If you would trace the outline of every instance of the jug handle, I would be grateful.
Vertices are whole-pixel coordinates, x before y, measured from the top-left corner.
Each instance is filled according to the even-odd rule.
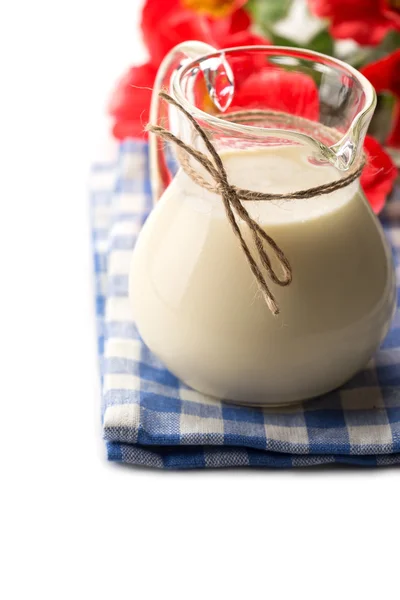
[[[189,61],[197,59],[204,55],[216,52],[216,49],[208,44],[196,41],[188,41],[178,45],[169,52],[163,60],[158,70],[154,84],[152,95],[150,110],[150,123],[157,124],[160,122],[161,114],[161,109],[159,95],[160,90],[167,87],[169,90],[171,77],[185,65]],[[150,174],[153,203],[156,203],[168,185],[171,178],[166,163],[162,140],[150,131],[149,136],[149,152]]]

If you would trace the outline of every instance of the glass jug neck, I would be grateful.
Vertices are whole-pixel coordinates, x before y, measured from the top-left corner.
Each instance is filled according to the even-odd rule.
[[[362,158],[364,140],[376,103],[376,97],[373,87],[358,71],[336,59],[314,52],[291,48],[255,46],[229,49],[206,55],[196,60],[188,59],[183,66],[172,74],[171,83],[171,91],[175,99],[206,129],[212,133],[213,138],[228,141],[234,139],[250,144],[252,139],[255,145],[270,145],[274,139],[308,146],[311,152],[319,156],[321,160],[327,160],[340,171],[346,171]],[[209,72],[210,60],[216,69],[216,59],[222,64],[229,84],[234,91],[234,78],[232,72],[227,69],[227,57],[236,55],[249,50],[276,57],[291,58],[296,57],[313,61],[313,69],[322,74],[326,68],[340,69],[344,77],[357,81],[361,91],[357,99],[358,105],[354,108],[355,116],[345,130],[342,124],[339,128],[330,127],[324,123],[311,122],[301,117],[291,118],[286,127],[282,120],[280,111],[276,111],[277,119],[271,114],[261,124],[249,121],[245,123],[236,121],[221,111],[207,112],[195,104],[192,97],[188,99],[186,81],[200,70],[204,74]],[[211,104],[214,95],[210,89],[210,75],[204,75]],[[185,129],[186,125],[180,124],[179,128]],[[278,120],[280,126],[275,126]],[[230,108],[228,102],[226,108]]]

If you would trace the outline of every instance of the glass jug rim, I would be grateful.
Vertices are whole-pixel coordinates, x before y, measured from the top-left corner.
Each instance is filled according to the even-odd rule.
[[[374,87],[362,73],[350,65],[336,58],[311,50],[286,46],[260,45],[247,45],[216,50],[215,52],[205,54],[187,62],[179,70],[174,73],[171,83],[171,88],[176,99],[196,120],[200,120],[210,125],[226,131],[251,134],[261,137],[267,137],[284,131],[291,137],[304,139],[322,145],[308,135],[303,133],[291,130],[268,128],[232,122],[206,112],[191,103],[186,97],[182,89],[181,83],[184,76],[202,62],[215,57],[246,51],[261,51],[269,55],[301,57],[313,59],[315,63],[330,66],[348,73],[358,82],[365,96],[365,103],[363,108],[356,114],[347,131],[342,134],[344,139],[350,132],[356,130],[358,123],[374,110],[376,103],[376,95]],[[340,145],[340,140],[335,146]]]

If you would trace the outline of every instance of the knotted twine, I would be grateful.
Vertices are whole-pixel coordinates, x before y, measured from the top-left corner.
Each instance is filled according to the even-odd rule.
[[[237,221],[236,215],[244,221],[249,229],[256,248],[256,254],[272,282],[282,287],[290,284],[292,280],[292,268],[285,254],[272,237],[268,235],[250,215],[241,202],[246,201],[271,201],[309,198],[330,193],[345,187],[360,177],[365,161],[364,157],[350,170],[346,176],[336,181],[311,188],[285,194],[265,193],[239,188],[229,183],[226,171],[220,156],[205,131],[190,113],[166,92],[160,91],[159,97],[175,107],[187,118],[201,138],[210,154],[211,158],[189,145],[162,126],[149,124],[147,130],[178,147],[178,156],[181,166],[194,182],[206,189],[221,196],[228,220],[240,244],[253,274],[258,283],[266,303],[273,315],[279,314],[279,307],[274,296],[243,235]],[[249,110],[227,114],[223,117],[245,122],[272,115],[287,123],[294,118],[337,139],[341,136],[336,130],[312,122],[306,119],[273,111]],[[193,157],[211,176],[214,181],[214,185],[207,182],[189,163],[187,155]],[[266,243],[274,253],[282,270],[281,276],[275,271],[265,248]]]

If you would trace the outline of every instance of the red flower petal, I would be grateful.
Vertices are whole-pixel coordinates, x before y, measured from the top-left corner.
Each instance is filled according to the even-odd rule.
[[[396,101],[395,112],[392,129],[387,141],[387,144],[394,147],[400,147],[400,49],[399,49],[379,60],[368,64],[360,70],[373,85],[377,92],[389,92],[396,96]]]
[[[390,2],[383,0],[308,0],[309,8],[316,16],[330,19],[330,31],[333,37],[341,39],[350,38],[363,45],[375,45],[381,42],[383,38],[390,29],[400,29],[400,20],[396,14],[395,10],[389,10]]]
[[[247,30],[230,33],[224,41],[225,43],[224,48],[228,47],[245,46],[270,45],[271,43],[267,38],[254,34]],[[265,57],[261,57],[260,62],[265,66]]]
[[[141,27],[144,41],[150,55],[150,60],[152,64],[158,66],[166,55],[173,47],[182,42],[189,40],[197,40],[212,44],[215,42],[212,35],[212,29],[210,25],[210,20],[204,16],[200,16],[193,11],[182,9],[180,3],[175,0],[168,0],[165,5],[160,6],[160,2],[156,0],[147,0],[142,13]]]
[[[396,148],[400,148],[400,102],[397,102],[397,106],[395,108],[395,112],[393,120],[393,125],[389,136],[387,140],[388,145]]]
[[[242,9],[237,9],[231,16],[231,21],[229,31],[230,35],[238,32],[242,32],[248,29],[251,24],[251,20],[249,15],[246,11]]]
[[[144,111],[147,113],[151,97],[153,85],[157,70],[149,63],[139,66],[130,68],[117,84],[116,88],[110,100],[109,107],[109,113],[116,118],[125,119],[131,119],[140,116]]]
[[[145,127],[147,122],[145,119],[142,123],[139,119],[129,121],[121,120],[116,121],[112,129],[112,133],[115,138],[122,141],[129,138],[141,139],[145,140],[148,136],[147,131],[145,131]]]
[[[319,120],[319,98],[317,86],[311,77],[305,74],[278,70],[268,67],[256,73],[251,74],[243,83],[235,96],[234,101],[236,106],[270,109],[276,110],[305,117],[312,120]]]
[[[248,52],[237,56],[233,55],[229,55],[229,63],[233,72],[235,84],[236,87],[240,86],[250,75],[259,71],[264,68],[266,63],[265,56],[257,53]],[[269,40],[260,36],[253,34],[248,31],[243,31],[229,35],[224,41],[224,48],[242,46],[265,45],[270,45]]]
[[[117,139],[123,139],[126,137],[143,137],[143,131],[149,119],[149,109],[153,85],[157,69],[148,63],[143,65],[130,68],[118,83],[109,103],[109,113],[115,118],[116,122],[113,129],[113,133]]]
[[[400,98],[400,49],[399,49],[379,60],[370,63],[361,69],[361,71],[373,85],[378,92],[383,91],[389,91]]]
[[[332,24],[330,28],[331,36],[337,39],[352,39],[361,45],[378,45],[392,27],[390,21],[384,18],[372,17],[361,20],[356,20],[342,21]]]
[[[384,150],[377,140],[368,135],[365,140],[364,149],[367,155],[367,163],[361,176],[361,184],[365,194],[371,206],[375,213],[379,213],[384,206],[386,199],[392,188],[397,175],[397,170],[390,156]]]
[[[323,18],[328,18],[335,21],[339,20],[353,20],[358,17],[361,21],[366,16],[370,16],[373,14],[378,14],[382,12],[380,4],[380,0],[308,0],[308,4],[311,11],[316,15]],[[360,12],[361,8],[365,11]]]
[[[400,7],[396,4],[395,0],[381,0],[382,10],[384,14],[392,23],[394,28],[400,31]]]
[[[158,66],[164,57],[173,47],[181,42],[194,39],[208,43],[218,48],[223,48],[235,45],[234,41],[229,39],[231,35],[247,30],[251,23],[249,16],[244,10],[240,8],[222,18],[216,19],[183,7],[179,0],[168,0],[162,7],[162,13],[160,13],[160,0],[147,0],[143,9],[141,25],[144,42],[149,52],[151,62]],[[243,0],[237,1],[236,6],[243,4]],[[250,39],[249,44],[254,43]]]
[[[156,23],[160,21],[160,18],[164,18],[171,12],[177,9],[182,9],[180,4],[180,0],[163,0],[162,5],[162,11],[160,5],[160,0],[146,0],[143,7],[142,12],[142,20],[141,24],[144,25],[146,30],[150,27]]]

